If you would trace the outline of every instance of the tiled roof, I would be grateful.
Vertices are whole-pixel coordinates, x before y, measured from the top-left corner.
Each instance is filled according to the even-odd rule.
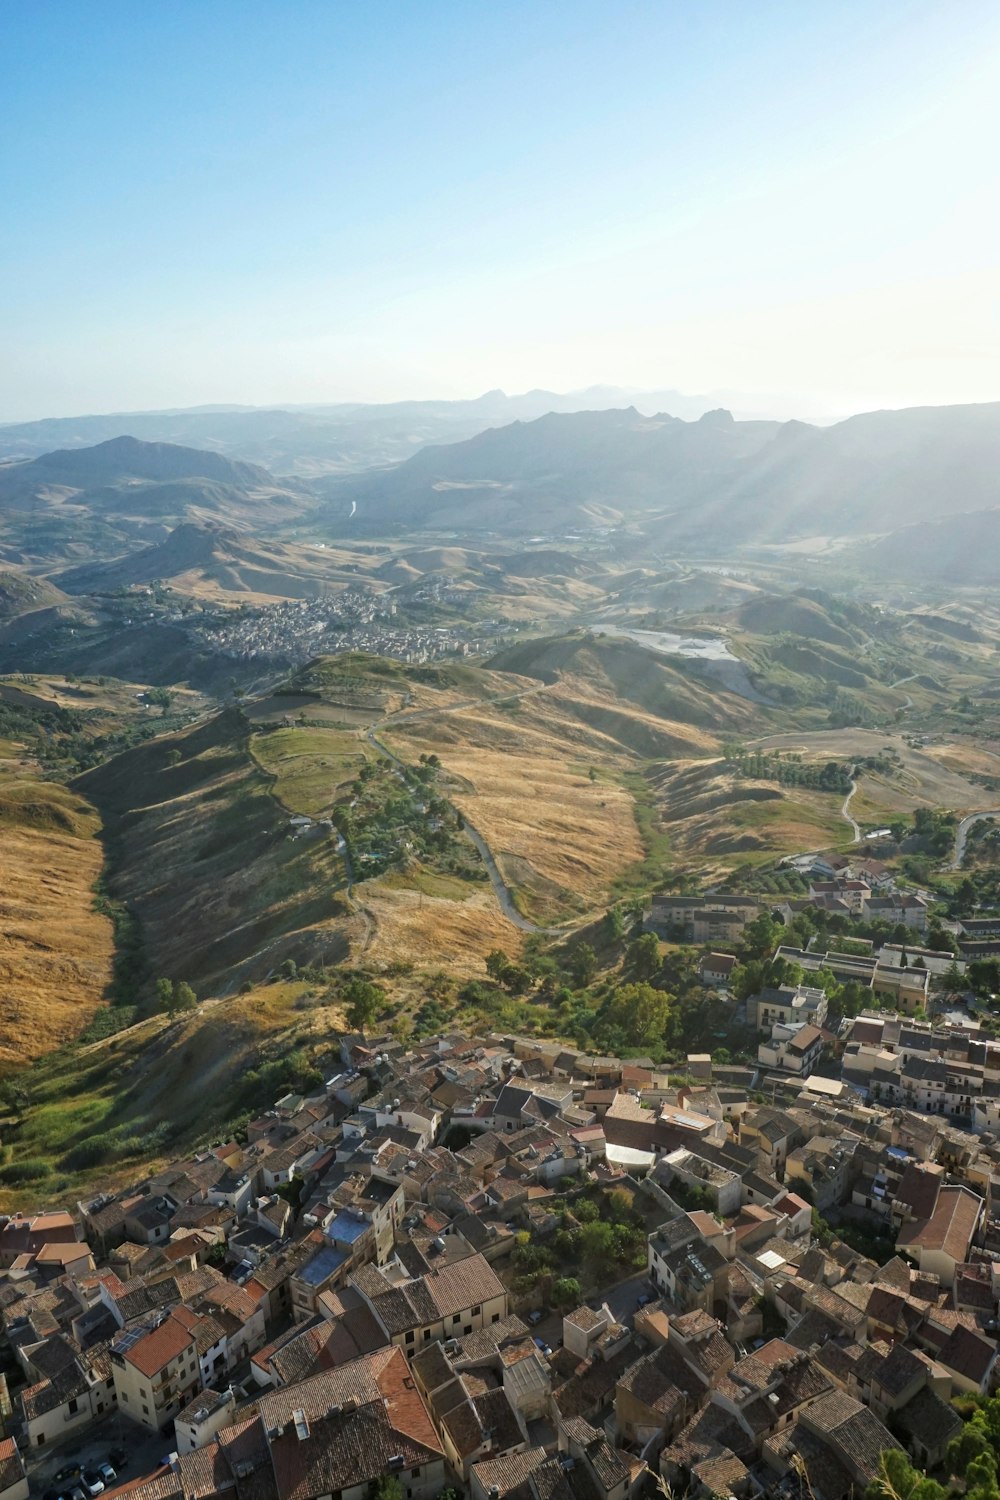
[[[152,1378],[193,1344],[192,1334],[180,1319],[172,1315],[163,1320],[159,1325],[151,1328],[122,1352],[122,1358],[146,1376]],[[113,1343],[112,1352],[117,1352]]]

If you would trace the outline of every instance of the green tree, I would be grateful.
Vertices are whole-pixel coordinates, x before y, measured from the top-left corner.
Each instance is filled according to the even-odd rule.
[[[597,959],[594,950],[589,944],[583,943],[578,946],[571,956],[569,966],[571,974],[577,986],[581,988],[588,986],[593,980],[597,971]]]
[[[611,1032],[621,1037],[626,1045],[632,1047],[646,1047],[662,1043],[670,1021],[673,997],[647,983],[631,983],[617,988],[604,1008],[598,1030],[608,1038]]]
[[[156,992],[158,1008],[172,1017],[176,1013],[175,994],[175,988],[173,982],[166,978],[161,978],[156,981]]]
[[[404,1492],[401,1482],[395,1475],[385,1474],[372,1486],[371,1493],[372,1500],[404,1500]]]
[[[749,958],[763,959],[770,956],[780,941],[783,933],[783,925],[767,912],[763,912],[744,927],[742,944],[745,955]]]
[[[178,1012],[189,1012],[196,1009],[198,1003],[196,993],[188,983],[182,981],[175,987],[174,998],[175,1007]]]
[[[877,1476],[866,1492],[866,1500],[947,1500],[948,1493],[944,1487],[928,1477],[914,1467],[905,1453],[897,1449],[887,1449],[880,1454]]]
[[[367,980],[356,978],[349,981],[343,992],[347,1010],[347,1021],[352,1030],[365,1031],[374,1020],[380,1005],[384,998],[384,993],[379,987]]]
[[[501,982],[503,972],[509,965],[511,961],[508,955],[500,949],[490,951],[485,960],[485,965],[487,972],[497,983]]]
[[[580,1281],[574,1277],[560,1277],[553,1281],[550,1292],[550,1299],[553,1306],[558,1310],[565,1310],[579,1306],[582,1300]]]
[[[625,957],[625,966],[629,974],[640,980],[651,980],[661,969],[661,958],[659,942],[655,934],[649,932],[635,939],[628,946]]]

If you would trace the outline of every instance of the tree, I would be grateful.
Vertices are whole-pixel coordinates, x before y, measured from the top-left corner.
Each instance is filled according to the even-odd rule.
[[[948,1493],[943,1486],[928,1478],[914,1467],[905,1453],[897,1449],[887,1449],[880,1454],[877,1476],[866,1492],[866,1500],[947,1500]]]
[[[172,981],[166,978],[161,978],[156,981],[156,991],[158,1008],[172,1017],[176,1012],[174,985]]]
[[[375,1018],[379,1006],[384,997],[384,993],[380,988],[369,981],[355,978],[348,982],[343,993],[347,1008],[347,1024],[354,1030],[365,1031]]]
[[[635,939],[628,946],[625,957],[625,966],[629,973],[642,980],[652,979],[659,971],[661,966],[661,958],[659,942],[655,934],[649,932]]]
[[[563,1310],[579,1306],[582,1300],[580,1281],[574,1277],[560,1277],[553,1282],[550,1292],[550,1299],[553,1306],[558,1310]]]
[[[673,999],[670,995],[646,983],[632,983],[620,987],[615,990],[603,1010],[598,1029],[606,1035],[610,1032],[620,1036],[626,1046],[645,1047],[662,1042],[669,1023]]]
[[[394,1474],[384,1474],[372,1487],[371,1492],[372,1500],[404,1500],[404,1494],[401,1482]]]
[[[570,972],[578,988],[587,987],[593,980],[597,971],[597,959],[594,950],[589,944],[583,943],[578,946],[572,955],[570,961]]]
[[[743,933],[743,948],[747,957],[761,959],[769,957],[781,939],[783,925],[767,912],[762,912],[759,916],[745,926]]]
[[[624,913],[620,907],[614,906],[607,911],[604,922],[605,930],[610,941],[618,942],[624,937],[626,928]]]
[[[501,982],[503,972],[511,962],[507,954],[500,949],[490,951],[485,960],[485,965],[487,972],[497,983]]]
[[[189,1012],[196,1009],[198,1003],[196,993],[188,983],[182,981],[177,984],[174,993],[174,1002],[177,1012]]]

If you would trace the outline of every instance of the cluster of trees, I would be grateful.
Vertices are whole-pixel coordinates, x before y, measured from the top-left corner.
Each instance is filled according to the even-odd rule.
[[[417,859],[432,867],[471,880],[486,880],[487,874],[472,845],[458,837],[465,824],[460,814],[434,790],[440,762],[435,755],[422,756],[419,764],[401,769],[385,758],[364,764],[348,790],[349,801],[338,805],[331,818],[346,842],[356,881],[372,877],[412,859]]]
[[[1000,1396],[979,1399],[975,1409],[967,1419],[959,1436],[949,1444],[946,1462],[949,1475],[954,1477],[951,1484],[943,1484],[915,1467],[904,1452],[894,1449],[884,1452],[880,1457],[878,1477],[867,1492],[866,1500],[949,1500],[950,1496],[960,1493],[968,1500],[1000,1500]]]
[[[161,978],[156,981],[156,992],[158,1008],[172,1019],[181,1014],[195,1011],[198,1003],[196,993],[186,981],[175,982],[167,978]]]
[[[821,764],[806,762],[801,754],[793,752],[785,754],[748,749],[740,745],[730,745],[725,748],[726,759],[738,777],[777,781],[779,785],[798,787],[844,795],[851,789],[851,770],[842,763],[831,760]]]
[[[596,1199],[584,1195],[570,1207],[563,1206],[560,1227],[545,1244],[523,1230],[517,1236],[511,1259],[515,1274],[514,1291],[530,1291],[541,1282],[546,1300],[556,1306],[574,1306],[580,1301],[580,1281],[575,1273],[580,1270],[597,1286],[617,1272],[641,1267],[646,1261],[646,1236],[641,1217],[634,1209],[633,1194],[626,1188],[616,1188]]]

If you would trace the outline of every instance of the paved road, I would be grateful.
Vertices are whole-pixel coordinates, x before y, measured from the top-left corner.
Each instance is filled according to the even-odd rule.
[[[965,855],[968,835],[973,825],[984,819],[1000,818],[1000,811],[983,811],[971,814],[962,819],[957,828],[952,862],[950,868],[957,869],[961,867]]]

